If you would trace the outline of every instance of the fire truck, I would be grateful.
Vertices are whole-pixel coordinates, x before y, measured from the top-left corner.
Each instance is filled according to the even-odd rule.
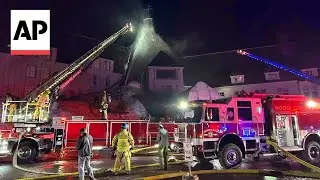
[[[131,23],[129,23],[117,32],[109,37],[93,48],[60,72],[51,77],[24,97],[21,101],[6,101],[3,106],[0,127],[0,156],[6,156],[12,153],[17,149],[19,133],[24,132],[19,144],[17,156],[19,161],[29,162],[35,159],[42,152],[46,153],[50,152],[56,139],[54,138],[63,139],[63,130],[56,129],[54,132],[40,132],[41,126],[50,125],[49,118],[51,104],[55,101],[58,96],[69,83],[92,64],[104,50],[106,48],[120,37],[130,31],[132,31]]]
[[[289,152],[301,154],[303,159],[313,164],[320,164],[320,99],[311,99],[302,95],[283,95],[261,94],[250,94],[244,93],[240,96],[229,98],[218,99],[211,102],[195,103],[189,104],[189,108],[185,112],[185,120],[193,122],[184,127],[188,139],[190,139],[193,147],[194,154],[200,161],[204,162],[218,158],[221,165],[225,168],[237,167],[247,155],[257,156],[264,153],[282,153],[266,144],[266,138],[271,137],[280,147]],[[305,79],[313,83],[320,84],[320,81],[316,78],[274,62],[254,55],[240,49],[237,53],[265,63],[289,72]]]
[[[236,97],[219,99],[206,103],[193,103],[189,105],[188,116],[185,117],[187,121],[199,121],[196,123],[189,123],[186,128],[187,134],[187,138],[190,139],[193,146],[194,154],[199,160],[203,162],[218,158],[221,165],[225,168],[229,168],[234,167],[240,164],[246,155],[257,155],[263,153],[272,153],[277,152],[273,148],[266,144],[266,138],[271,137],[277,142],[280,147],[289,152],[301,152],[303,159],[311,163],[316,164],[320,163],[320,99],[310,99],[302,95],[282,95],[260,94],[252,94]]]

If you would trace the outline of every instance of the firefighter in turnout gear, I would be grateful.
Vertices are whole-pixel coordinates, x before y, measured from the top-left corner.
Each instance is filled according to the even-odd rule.
[[[14,103],[9,101],[13,101],[12,95],[8,94],[6,96],[6,103],[8,103],[9,108],[9,112],[8,116],[9,114],[8,118],[8,122],[12,122],[13,118],[14,114],[15,116],[17,112],[17,105]]]
[[[106,120],[108,119],[107,112],[109,104],[110,102],[111,104],[111,98],[109,94],[108,95],[106,91],[103,91],[101,103],[101,107],[100,112],[102,112],[102,120]]]
[[[162,124],[159,124],[159,129],[156,140],[159,145],[158,149],[159,159],[160,168],[163,170],[167,170],[168,166],[168,144],[169,146],[168,139],[169,141],[168,131],[164,128]]]
[[[46,121],[48,117],[48,109],[49,105],[50,95],[51,92],[48,90],[44,91],[46,92],[41,93],[37,100],[36,104],[35,102],[36,107],[35,111],[33,115],[33,119],[35,120],[39,120]]]
[[[129,131],[128,133],[128,124],[124,123],[121,127],[121,131],[117,133],[113,139],[112,140],[112,147],[116,154],[116,157],[114,166],[113,170],[115,175],[117,175],[120,170],[121,160],[123,157],[125,161],[125,169],[127,174],[131,174],[131,152],[129,152],[133,149],[134,145],[134,141],[133,137]]]

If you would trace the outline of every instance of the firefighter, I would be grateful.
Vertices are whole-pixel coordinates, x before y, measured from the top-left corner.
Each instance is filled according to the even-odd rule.
[[[121,131],[117,133],[113,139],[112,140],[112,147],[116,154],[116,157],[114,166],[113,170],[115,175],[117,175],[120,170],[121,160],[123,157],[125,161],[125,168],[126,172],[128,175],[131,174],[131,150],[133,149],[134,145],[134,141],[133,137],[129,131],[128,133],[128,127],[129,125],[125,123],[123,123],[121,127]]]
[[[41,120],[46,121],[47,119],[48,107],[50,99],[50,90],[46,90],[45,92],[41,93],[39,97],[37,98],[36,107],[34,114],[33,119],[37,120]]]
[[[102,120],[106,120],[108,119],[107,112],[110,101],[111,103],[111,98],[109,94],[108,95],[106,91],[103,91],[101,103],[101,107],[100,112],[102,112]]]
[[[9,108],[9,112],[8,116],[9,114],[8,118],[8,122],[12,122],[13,116],[16,115],[17,111],[16,106],[16,104],[12,102],[13,100],[12,96],[11,94],[7,94],[6,97],[6,103],[8,103]]]
[[[169,141],[168,131],[164,128],[162,124],[159,124],[159,129],[156,140],[159,145],[158,149],[159,159],[160,168],[163,170],[167,170],[168,166],[168,139]]]

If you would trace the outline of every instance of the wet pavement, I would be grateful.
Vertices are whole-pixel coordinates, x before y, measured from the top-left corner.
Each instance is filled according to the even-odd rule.
[[[63,156],[54,153],[42,157],[42,158],[31,164],[23,164],[18,166],[26,169],[39,172],[62,173],[77,172],[77,168],[76,153],[68,153]],[[312,171],[289,159],[283,159],[278,156],[264,156],[257,160],[247,160],[241,164],[240,169],[255,169],[278,170],[285,170],[306,172],[310,172]],[[43,176],[43,174],[28,173],[14,168],[11,163],[10,158],[0,158],[0,180],[8,180],[22,178]],[[169,173],[159,171],[157,167],[151,167],[147,168],[133,169],[133,176],[118,176],[116,177],[108,173],[100,174],[97,179],[133,179],[145,176],[155,175],[155,172],[160,173]],[[95,170],[112,168],[114,160],[110,159],[110,152],[100,152],[99,154],[96,154],[91,164]],[[244,175],[229,175],[225,174],[221,175],[214,174],[216,175],[201,175],[199,179],[212,179],[213,177],[222,178],[222,176],[225,180],[242,179],[248,180],[251,179],[259,179],[272,180],[276,178],[264,176]],[[156,156],[136,156],[132,158],[132,165],[141,165],[157,163],[158,159]],[[215,160],[210,163],[204,164],[192,163],[192,170],[203,170],[222,169],[218,161]],[[187,166],[182,164],[183,165],[173,165],[169,166],[169,172],[174,172],[187,171]],[[298,180],[306,180],[306,178],[293,178],[283,177],[277,179]],[[76,178],[66,178],[69,179],[78,179]]]

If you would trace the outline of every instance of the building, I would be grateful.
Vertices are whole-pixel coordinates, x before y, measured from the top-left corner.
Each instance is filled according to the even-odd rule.
[[[179,63],[175,61],[170,57],[168,55],[161,51],[149,65],[148,68],[148,86],[151,91],[158,92],[180,92],[184,90],[184,80],[183,69],[184,69]]]
[[[57,72],[68,66],[67,64],[57,62],[57,49],[52,47],[50,56],[12,56],[6,53],[0,53],[0,96],[3,97],[10,92],[13,96],[22,97]],[[81,74],[64,90],[63,94],[67,96],[71,96],[96,92],[98,92],[118,81],[122,75],[114,72],[114,61],[99,57],[91,66],[87,71]]]

